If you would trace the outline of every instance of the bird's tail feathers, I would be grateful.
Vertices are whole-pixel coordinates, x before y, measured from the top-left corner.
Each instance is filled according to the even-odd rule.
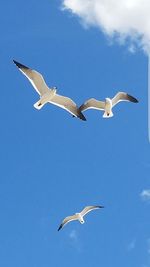
[[[111,111],[109,112],[105,111],[103,115],[103,118],[109,118],[114,116],[113,112]]]
[[[34,105],[35,108],[39,110],[45,105],[43,103],[42,105],[40,101],[41,100],[37,101]]]

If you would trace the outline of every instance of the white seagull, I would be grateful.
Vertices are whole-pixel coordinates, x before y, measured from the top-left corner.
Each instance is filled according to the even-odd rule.
[[[83,218],[86,214],[95,209],[104,208],[104,206],[87,206],[79,213],[75,213],[75,215],[69,216],[64,219],[58,229],[58,231],[62,228],[68,223],[71,221],[76,220],[77,220],[82,224],[85,222]]]
[[[93,109],[104,110],[103,118],[109,118],[113,116],[112,108],[118,103],[122,101],[128,101],[136,103],[138,102],[138,100],[132,96],[124,92],[118,92],[112,99],[108,98],[105,99],[105,101],[99,101],[93,98],[92,98],[88,100],[83,104],[79,107],[79,109],[81,112],[86,110],[89,109]]]
[[[28,79],[31,83],[32,85],[40,96],[40,100],[34,104],[34,107],[37,109],[41,109],[45,104],[49,102],[50,103],[58,106],[66,110],[71,113],[74,117],[77,117],[83,120],[87,120],[86,119],[82,113],[79,110],[77,106],[70,98],[66,97],[56,94],[57,88],[55,87],[49,88],[46,84],[42,75],[38,72],[29,68],[26,66],[21,64],[14,60],[13,61],[19,69]]]

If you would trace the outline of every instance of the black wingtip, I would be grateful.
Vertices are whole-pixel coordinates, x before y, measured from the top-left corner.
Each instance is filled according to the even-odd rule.
[[[86,121],[86,119],[84,115],[80,112],[79,117],[81,120]]]
[[[130,101],[136,103],[140,102],[134,97],[128,94],[127,94],[129,98]]]
[[[62,227],[62,225],[60,225],[58,229],[58,231],[60,231]]]
[[[101,205],[99,205],[95,207],[99,208],[103,208],[105,207]]]
[[[84,121],[86,121],[86,120],[85,116],[81,113],[78,115],[78,119],[79,118]],[[72,115],[73,118],[77,116],[73,115]]]
[[[28,67],[14,60],[13,59],[14,64],[19,68],[22,69],[22,68],[26,69],[30,69]]]

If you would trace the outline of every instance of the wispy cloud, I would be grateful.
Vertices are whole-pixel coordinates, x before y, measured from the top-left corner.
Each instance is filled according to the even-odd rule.
[[[150,239],[149,237],[146,241],[147,245],[147,255],[148,253],[147,263],[142,266],[143,267],[149,267],[150,265]]]
[[[136,242],[136,240],[134,238],[128,245],[127,249],[129,250],[127,251],[131,251],[135,248]]]
[[[148,238],[147,241],[147,251],[150,256],[150,238]]]
[[[142,199],[142,200],[146,201],[150,201],[150,189],[144,189],[140,194],[140,195]]]
[[[75,247],[78,252],[81,252],[82,251],[81,240],[80,240],[78,232],[74,229],[69,233],[69,236],[72,246]]]
[[[78,241],[78,237],[77,232],[76,230],[72,230],[69,235],[70,239],[74,242],[77,242]]]
[[[128,43],[129,47],[132,52],[135,50],[135,47],[139,47],[143,49],[148,52],[150,52],[150,18],[149,14],[150,6],[150,0],[62,0],[63,5],[63,9],[66,9],[70,11],[81,19],[84,25],[89,26],[95,26],[100,28],[103,32],[109,36],[118,40],[122,44],[126,42]]]

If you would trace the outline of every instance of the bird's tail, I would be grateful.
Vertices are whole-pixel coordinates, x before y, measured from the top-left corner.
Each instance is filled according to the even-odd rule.
[[[39,110],[45,105],[43,103],[42,105],[40,101],[41,100],[37,101],[34,105],[35,108]]]
[[[108,118],[113,117],[113,112],[111,111],[109,112],[105,111],[103,115],[103,118]]]

